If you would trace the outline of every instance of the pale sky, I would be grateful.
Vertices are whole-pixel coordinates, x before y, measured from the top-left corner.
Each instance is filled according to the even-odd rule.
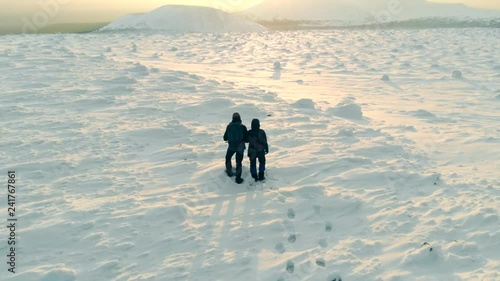
[[[50,14],[50,23],[79,22],[108,22],[128,13],[138,13],[147,12],[163,5],[171,4],[200,5],[218,8],[229,12],[240,11],[244,10],[265,0],[0,0],[0,29],[20,24],[23,18],[27,18],[32,19],[38,11],[43,11],[42,3],[60,3],[54,7],[49,5],[48,11],[56,11],[53,16]],[[461,2],[472,7],[495,9],[500,9],[500,0],[434,0],[431,2]]]

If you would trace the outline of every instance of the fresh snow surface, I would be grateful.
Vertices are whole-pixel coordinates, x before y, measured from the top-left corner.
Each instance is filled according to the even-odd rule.
[[[362,31],[311,31],[233,34],[169,34],[112,33],[0,36],[0,129],[0,173],[5,181],[8,169],[17,171],[18,274],[9,274],[3,261],[1,281],[189,280],[430,281],[500,281],[500,181],[499,177],[500,141],[500,60],[498,31],[493,29]],[[238,185],[224,174],[224,156],[227,146],[221,138],[233,112],[240,112],[246,125],[258,117],[271,140],[266,183],[252,184],[247,159],[243,160],[245,184]],[[0,228],[0,254],[7,255],[7,228]],[[0,190],[4,212],[2,219],[7,217],[6,188]],[[454,70],[463,73],[460,79],[452,77]],[[281,79],[273,79],[278,71]]]
[[[257,32],[267,30],[263,26],[240,18],[217,9],[206,7],[174,5],[166,5],[145,14],[137,14],[127,15],[118,19],[105,27],[101,28],[101,31],[132,30],[151,30],[177,32],[197,32],[206,33],[210,32],[214,33],[235,32]]]

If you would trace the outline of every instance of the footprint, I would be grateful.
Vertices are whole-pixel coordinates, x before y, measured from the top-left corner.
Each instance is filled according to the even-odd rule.
[[[331,222],[326,222],[325,227],[325,231],[328,232],[332,232],[333,226]]]
[[[284,247],[283,243],[278,243],[275,247],[275,249],[278,253],[283,254],[286,250],[285,245]]]
[[[294,263],[293,261],[289,261],[288,260],[286,269],[288,273],[293,274],[294,272]]]
[[[323,258],[320,258],[316,259],[316,264],[321,267],[325,267],[326,266],[326,262]]]
[[[336,274],[333,274],[329,276],[327,280],[330,281],[342,281],[342,279],[340,275]]]
[[[328,243],[326,239],[320,239],[318,242],[321,247],[326,248],[328,247]]]
[[[288,241],[291,243],[295,243],[296,241],[296,236],[297,235],[293,234],[288,237]]]
[[[295,217],[295,212],[294,210],[290,208],[289,210],[288,208],[288,214],[287,214],[289,219],[294,219]]]

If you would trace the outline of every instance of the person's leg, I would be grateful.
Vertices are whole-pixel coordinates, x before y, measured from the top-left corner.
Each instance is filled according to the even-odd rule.
[[[225,163],[227,176],[228,175],[230,178],[233,174],[232,169],[232,165],[231,161],[233,154],[234,156],[235,151],[233,151],[228,148],[225,158]]]
[[[241,183],[243,181],[241,177],[242,173],[242,161],[244,157],[244,153],[242,152],[236,152],[236,181],[237,183]]]
[[[266,162],[265,153],[263,152],[259,153],[258,152],[259,167],[259,174],[258,176],[259,180],[263,180],[265,179],[264,174],[266,167]]]
[[[253,158],[249,158],[250,162],[250,172],[253,179],[258,180],[257,169],[256,164],[257,166],[257,158],[255,157],[251,157]]]
[[[256,151],[252,149],[249,149],[248,154],[249,159],[250,163],[250,171],[252,178],[253,178],[257,181],[258,179],[256,163],[257,163],[257,158]]]

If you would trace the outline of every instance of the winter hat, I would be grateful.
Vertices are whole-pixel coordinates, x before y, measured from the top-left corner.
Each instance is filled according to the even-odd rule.
[[[259,119],[253,119],[251,123],[251,126],[252,130],[259,130],[260,128],[260,123]]]
[[[237,122],[241,123],[242,122],[241,119],[240,114],[236,112],[234,114],[233,112],[232,121],[233,122]]]

